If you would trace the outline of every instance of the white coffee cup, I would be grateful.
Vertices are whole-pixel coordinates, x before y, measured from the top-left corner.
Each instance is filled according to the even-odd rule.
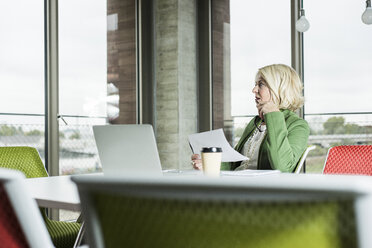
[[[203,147],[201,151],[201,155],[203,168],[204,175],[214,177],[219,177],[220,175],[221,161],[222,153],[222,149],[219,147]]]

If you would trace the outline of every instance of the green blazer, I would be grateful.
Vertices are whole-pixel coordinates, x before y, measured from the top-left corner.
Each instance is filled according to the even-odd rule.
[[[262,170],[279,170],[283,172],[293,172],[295,169],[303,153],[307,147],[307,143],[310,131],[309,127],[306,121],[299,117],[293,112],[289,110],[282,110],[279,112],[273,112],[265,114],[264,118],[266,123],[267,131],[259,150],[257,169]],[[258,126],[261,122],[260,116],[255,116],[249,123],[245,129],[241,138],[235,147],[235,150],[241,153],[246,142],[249,136],[251,136],[256,127],[254,123],[255,118]],[[223,163],[221,169],[224,170],[233,170],[239,166],[241,162],[234,162],[232,163]]]

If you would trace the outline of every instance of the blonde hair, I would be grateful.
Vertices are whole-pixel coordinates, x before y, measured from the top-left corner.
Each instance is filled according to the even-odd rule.
[[[283,64],[273,64],[260,68],[257,73],[256,78],[256,82],[261,77],[266,81],[267,85],[270,90],[273,102],[278,105],[279,109],[288,109],[294,111],[301,107],[304,103],[304,99],[302,93],[303,86],[298,74],[295,70],[288,66]]]

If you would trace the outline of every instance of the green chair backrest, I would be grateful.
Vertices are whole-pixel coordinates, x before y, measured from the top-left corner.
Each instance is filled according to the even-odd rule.
[[[47,177],[48,174],[40,157],[38,152],[35,148],[31,147],[0,147],[0,167],[5,168],[18,170],[24,173],[25,177],[29,178],[42,177]]]
[[[93,198],[96,205],[97,213],[101,226],[105,247],[157,247],[161,248],[186,247],[243,248],[247,247],[264,248],[303,247],[331,248],[342,247],[357,247],[352,202],[288,202],[284,203],[264,202],[247,203],[243,202],[169,200],[165,199],[145,199],[137,197],[121,197],[117,195],[97,194]],[[339,218],[348,214],[350,218],[345,219]]]
[[[309,248],[325,248],[358,247],[356,228],[356,219],[353,199],[332,195],[324,194],[318,198],[317,193],[312,194],[304,193],[288,193],[288,197],[277,189],[253,190],[248,187],[243,191],[215,186],[206,188],[204,184],[187,185],[183,186],[178,183],[171,184],[164,186],[153,183],[132,185],[124,179],[119,182],[110,183],[109,178],[80,178],[89,183],[79,182],[79,178],[73,178],[77,183],[83,210],[86,219],[89,244],[93,247],[148,247],[159,248],[182,247],[244,248],[248,247],[261,248],[290,248],[294,247]]]

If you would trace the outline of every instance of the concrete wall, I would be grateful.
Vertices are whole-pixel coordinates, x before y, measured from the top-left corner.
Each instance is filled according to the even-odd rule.
[[[155,122],[155,129],[161,161],[164,169],[173,168],[190,168],[190,158],[191,152],[187,138],[189,134],[197,132],[197,78],[196,55],[196,5],[195,0],[157,0],[155,4],[155,45],[156,49],[155,60],[156,96],[155,103],[156,107]]]

